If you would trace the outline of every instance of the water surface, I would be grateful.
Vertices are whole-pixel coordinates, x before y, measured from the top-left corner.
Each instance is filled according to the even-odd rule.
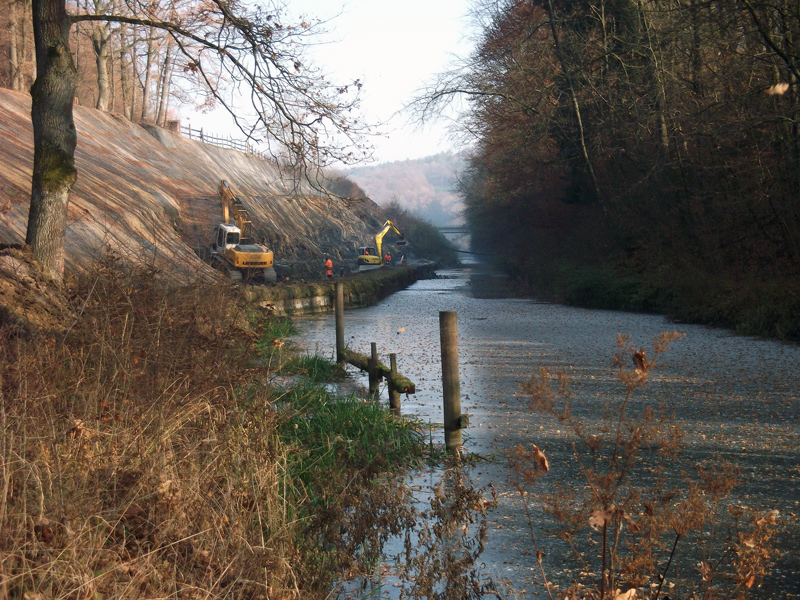
[[[646,387],[634,393],[632,408],[651,402],[673,413],[686,434],[687,451],[698,461],[714,457],[734,461],[742,470],[743,483],[734,493],[734,502],[761,510],[778,509],[787,531],[776,538],[785,555],[779,560],[763,597],[800,598],[800,528],[796,519],[800,490],[800,347],[737,335],[723,330],[673,323],[661,316],[574,308],[522,299],[475,297],[469,271],[441,271],[439,279],[421,281],[372,307],[345,312],[345,335],[349,349],[368,355],[373,341],[383,362],[388,363],[388,353],[397,353],[398,370],[416,383],[417,394],[403,399],[402,412],[432,423],[442,423],[442,402],[439,330],[439,311],[457,311],[462,412],[470,414],[470,428],[464,432],[465,449],[496,460],[474,466],[468,473],[477,487],[492,483],[499,492],[499,506],[491,512],[489,538],[483,558],[486,572],[495,580],[508,582],[521,597],[544,593],[537,581],[538,568],[520,502],[508,483],[503,452],[516,443],[535,443],[549,454],[552,476],[570,471],[566,432],[556,423],[532,414],[519,385],[541,367],[564,370],[569,375],[577,409],[588,423],[597,418],[608,398],[620,398],[621,388],[611,364],[618,334],[630,335],[636,347],[652,348],[652,340],[664,331],[677,331],[685,335],[664,354]],[[335,354],[335,327],[332,313],[300,320],[298,341],[309,352],[331,357]],[[544,562],[557,579],[570,576],[559,545],[553,545]],[[422,478],[433,484],[436,474],[427,474]],[[364,381],[364,376],[354,372],[353,378]]]

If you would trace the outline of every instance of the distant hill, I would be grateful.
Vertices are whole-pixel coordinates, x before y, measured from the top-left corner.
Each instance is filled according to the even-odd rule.
[[[463,167],[465,162],[463,154],[449,153],[441,153],[426,158],[386,163],[355,169],[347,176],[365,191],[366,195],[380,206],[384,206],[394,201],[407,210],[437,226],[462,224],[462,202],[455,192],[457,175]]]

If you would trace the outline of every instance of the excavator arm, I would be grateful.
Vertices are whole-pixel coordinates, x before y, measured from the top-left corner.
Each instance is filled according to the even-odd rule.
[[[400,237],[400,241],[397,242],[397,245],[402,246],[406,244],[404,236],[390,220],[387,220],[382,228],[375,236],[376,249],[379,257],[383,258],[382,249],[382,242],[383,238],[390,230],[395,232]]]
[[[225,180],[221,180],[219,188],[219,192],[222,203],[223,211],[223,222],[227,224],[232,217],[241,232],[242,243],[246,243],[250,240],[251,226],[252,222],[249,219],[247,211],[242,203],[237,197],[229,185]]]

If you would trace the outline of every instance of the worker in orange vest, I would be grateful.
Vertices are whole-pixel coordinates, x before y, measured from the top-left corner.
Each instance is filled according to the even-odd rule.
[[[390,253],[387,251],[384,257],[384,260],[385,264],[390,265],[391,265],[392,258]]]
[[[325,265],[326,273],[328,279],[331,279],[333,275],[333,265],[332,261],[330,257],[326,257]]]

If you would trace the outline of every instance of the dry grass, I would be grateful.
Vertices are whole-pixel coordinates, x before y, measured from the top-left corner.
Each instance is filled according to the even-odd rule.
[[[113,260],[70,287],[67,316],[58,332],[20,336],[18,328],[0,329],[0,363],[2,406],[0,413],[0,599],[179,598],[327,598],[335,581],[370,570],[363,565],[375,560],[387,535],[413,523],[413,513],[401,511],[407,492],[373,465],[360,469],[357,459],[336,462],[337,476],[315,474],[328,485],[313,496],[298,483],[297,448],[289,446],[278,430],[298,415],[297,409],[282,411],[287,393],[267,383],[283,359],[281,351],[264,328],[265,315],[255,313],[229,288],[202,283],[177,288],[162,282],[153,270],[127,270]],[[328,450],[341,452],[328,441]]]
[[[73,320],[62,333],[27,340],[7,333],[2,341],[3,405],[1,418],[0,569],[0,597],[22,598],[169,597],[287,597],[297,590],[293,529],[280,496],[282,451],[273,434],[275,416],[269,408],[269,390],[260,384],[265,374],[249,352],[258,334],[229,290],[201,285],[175,289],[157,283],[152,272],[123,272],[114,264],[81,281],[74,291]],[[256,411],[239,412],[236,402],[245,389],[256,399]]]

